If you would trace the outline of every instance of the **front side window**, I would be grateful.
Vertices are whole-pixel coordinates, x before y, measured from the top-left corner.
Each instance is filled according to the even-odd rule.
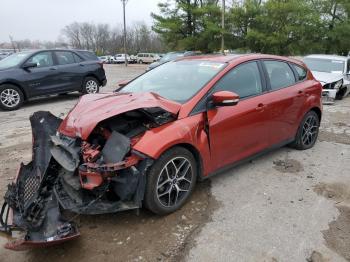
[[[279,61],[263,61],[264,64],[266,68],[270,82],[271,88],[272,90],[276,90],[293,85],[295,82],[295,78],[292,70],[287,63]]]
[[[244,97],[254,96],[262,93],[262,85],[259,71],[258,66],[256,62],[248,62],[250,63],[245,63],[236,67],[232,70],[223,76],[214,87],[214,92],[219,91],[230,91],[234,92],[240,96],[240,98],[246,98]]]
[[[72,52],[62,51],[56,51],[55,54],[56,52],[57,61],[59,65],[74,64],[75,62],[75,60]]]
[[[177,61],[164,64],[151,70],[137,78],[120,90],[120,92],[153,92],[168,99],[181,103],[188,101],[193,96],[220,71],[227,65],[224,63],[208,61],[197,61],[185,60],[183,61]]]
[[[54,65],[53,61],[52,54],[51,52],[42,52],[35,55],[28,60],[27,63],[35,63],[37,64],[37,68],[47,67],[52,66]]]

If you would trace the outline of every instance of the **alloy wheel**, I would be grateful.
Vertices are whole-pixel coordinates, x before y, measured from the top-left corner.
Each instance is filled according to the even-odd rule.
[[[17,90],[11,89],[5,89],[1,92],[0,96],[0,100],[3,105],[9,108],[12,108],[17,106],[20,102],[20,95]]]
[[[92,80],[90,80],[86,82],[86,91],[88,94],[92,94],[97,93],[98,89],[98,83],[97,85],[96,81]]]
[[[318,122],[315,115],[310,115],[305,121],[303,126],[302,133],[302,143],[307,146],[312,144],[314,143],[316,138],[317,138],[318,128]]]
[[[176,205],[184,199],[188,194],[190,190],[191,185],[193,181],[193,171],[192,166],[190,162],[187,158],[183,157],[175,157],[168,162],[162,169],[158,178],[157,187],[157,196],[159,201],[163,206],[168,207],[172,207]]]

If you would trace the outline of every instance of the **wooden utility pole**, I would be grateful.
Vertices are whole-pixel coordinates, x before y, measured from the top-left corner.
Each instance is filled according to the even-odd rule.
[[[221,42],[221,51],[223,55],[224,53],[224,36],[225,20],[225,0],[222,0],[222,8],[221,25],[222,29]]]
[[[125,65],[126,67],[128,63],[127,59],[127,55],[126,38],[126,23],[125,8],[127,1],[128,0],[121,0],[123,4],[123,17],[124,31],[123,33],[124,37],[123,35],[124,41],[123,40],[124,48],[124,55],[125,61]]]

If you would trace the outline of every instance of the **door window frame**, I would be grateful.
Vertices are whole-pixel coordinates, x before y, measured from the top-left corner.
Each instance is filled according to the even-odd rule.
[[[284,60],[276,59],[267,59],[265,58],[260,60],[261,62],[262,67],[265,74],[265,75],[267,86],[268,93],[278,91],[286,88],[291,87],[298,83],[298,79],[296,74],[295,69],[293,69],[289,62]],[[279,88],[280,89],[274,89],[274,91],[271,87],[270,78],[266,67],[264,63],[264,61],[271,61],[278,62],[282,62],[288,65],[288,66],[291,70],[292,71],[294,76],[294,80],[295,82],[291,85]]]

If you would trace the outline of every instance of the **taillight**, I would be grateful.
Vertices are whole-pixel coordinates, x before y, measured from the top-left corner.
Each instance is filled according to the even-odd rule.
[[[101,67],[102,69],[104,64],[103,62],[102,62],[98,62],[98,63]]]

